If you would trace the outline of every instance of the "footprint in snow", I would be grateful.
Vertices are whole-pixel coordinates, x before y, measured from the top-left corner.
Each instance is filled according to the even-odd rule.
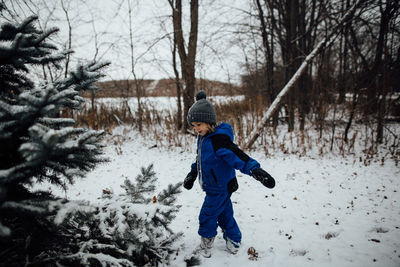
[[[389,229],[384,227],[374,227],[369,231],[379,233],[385,233],[389,232]]]
[[[325,239],[329,240],[338,236],[339,236],[340,233],[338,232],[328,232],[327,234],[323,235],[323,239],[324,237]]]
[[[305,256],[308,252],[307,250],[301,249],[291,249],[289,255],[292,256]]]

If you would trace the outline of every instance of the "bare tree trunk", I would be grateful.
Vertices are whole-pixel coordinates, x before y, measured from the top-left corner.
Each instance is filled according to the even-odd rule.
[[[378,143],[382,143],[383,139],[383,133],[384,119],[386,99],[386,94],[384,94],[379,97],[378,105],[377,124],[376,133],[377,131],[376,138],[376,142]]]
[[[306,14],[308,8],[308,4],[306,0],[301,0],[299,4],[298,35],[299,41],[299,48],[301,53],[301,57],[310,53],[313,45],[313,38],[311,28],[317,28],[315,16],[316,16],[316,9],[317,5],[316,0],[311,1],[311,10],[308,21],[309,21],[307,28]],[[303,131],[305,127],[305,123],[306,117],[310,110],[310,93],[312,86],[311,80],[311,76],[312,70],[310,65],[307,69],[305,74],[300,78],[299,83],[299,102],[300,130]]]
[[[287,64],[287,68],[285,80],[289,80],[289,77],[292,77],[298,68],[297,61],[298,63],[298,50],[296,42],[293,41],[298,37],[297,33],[298,15],[298,0],[285,1],[288,3],[287,10],[289,14],[286,19],[287,19],[287,24],[286,29],[287,33],[286,40],[286,48],[289,53]],[[295,124],[295,110],[296,104],[298,97],[298,83],[295,83],[292,90],[288,92],[288,103],[287,101],[288,109],[288,131],[290,132],[294,130]]]
[[[337,32],[347,23],[350,21],[357,7],[361,4],[362,0],[358,0],[347,12],[340,20],[336,26],[332,30],[330,34],[328,35],[321,41],[318,44],[312,51],[305,59],[299,68],[282,90],[264,115],[262,119],[258,124],[256,128],[250,134],[248,143],[246,145],[247,148],[251,148],[251,147],[260,135],[260,133],[273,114],[276,110],[283,98],[290,90],[295,84],[302,74],[305,72],[308,65],[318,53],[320,53],[325,47],[329,45],[335,40]]]
[[[181,67],[182,77],[184,81],[183,99],[184,101],[184,118],[187,117],[189,109],[194,102],[195,82],[195,62],[197,46],[198,26],[198,13],[199,5],[198,0],[190,0],[190,29],[188,47],[188,51],[186,51],[182,26],[182,0],[168,0],[169,3],[172,9],[173,26],[174,30],[174,36],[176,39],[177,48],[181,63]],[[189,128],[186,122],[183,128],[185,132]]]
[[[175,81],[177,93],[177,108],[178,106],[177,115],[177,129],[180,130],[182,129],[183,123],[182,114],[181,95],[182,91],[181,84],[177,67],[176,58],[176,54],[177,46],[175,37],[174,35],[173,42],[173,49],[172,53],[173,59],[173,66],[175,77]]]
[[[338,94],[339,94],[337,102],[341,105],[345,100],[346,87],[346,83],[348,64],[348,37],[347,39],[348,33],[348,27],[345,27],[344,30],[343,35],[342,33],[340,37],[339,60],[339,67],[338,88]],[[342,13],[344,14],[345,10],[350,6],[349,0],[342,0]]]
[[[129,29],[130,42],[131,70],[134,80],[136,96],[137,100],[138,107],[137,112],[136,121],[138,125],[139,132],[142,132],[143,122],[143,113],[141,105],[141,94],[142,96],[141,87],[141,83],[137,78],[135,70],[134,46],[133,34],[132,17],[132,8],[130,0],[127,0],[128,4]],[[127,105],[129,109],[128,101]],[[129,82],[128,80],[128,84],[129,86]]]
[[[373,70],[374,73],[378,73],[380,68],[382,68],[381,64],[383,56],[383,52],[386,45],[386,37],[388,30],[390,21],[392,18],[399,5],[398,1],[390,0],[386,1],[386,5],[384,9],[383,5],[383,1],[379,1],[380,5],[381,16],[379,33],[376,50],[374,63]],[[378,95],[376,86],[377,84],[372,82],[372,79],[371,82],[367,88],[367,92],[368,106],[366,110],[368,113],[372,112],[377,111],[378,107]]]
[[[344,135],[344,140],[346,144],[348,141],[348,133],[350,129],[352,122],[354,118],[355,113],[357,104],[358,102],[358,93],[359,92],[355,91],[353,93],[352,107],[351,107],[349,119],[347,124],[346,125]]]
[[[66,17],[68,28],[68,39],[67,50],[69,50],[70,51],[72,47],[72,27],[68,11],[64,4],[64,0],[59,0],[61,1],[61,5]],[[68,53],[66,57],[64,77],[67,77],[69,69],[70,57],[70,53]]]
[[[255,0],[257,7],[258,12],[258,16],[260,23],[260,28],[263,44],[265,61],[266,61],[264,69],[265,77],[267,81],[267,86],[266,90],[268,91],[269,99],[270,103],[272,103],[276,96],[276,93],[274,87],[274,69],[273,71],[274,61],[273,32],[275,24],[272,13],[272,7],[270,14],[271,19],[270,26],[271,24],[270,39],[268,36],[267,28],[263,10],[260,0]],[[273,120],[273,127],[276,128],[278,119],[278,117],[276,113]],[[269,1],[265,1],[265,4],[268,5]]]
[[[381,12],[381,17],[379,30],[379,34],[377,42],[375,56],[371,69],[366,61],[364,56],[358,46],[355,34],[352,28],[350,26],[349,30],[352,35],[354,48],[362,60],[366,71],[360,81],[355,85],[354,92],[358,92],[361,88],[367,88],[367,96],[368,104],[364,111],[367,115],[377,111],[378,116],[382,116],[383,112],[378,110],[383,107],[380,102],[380,97],[386,95],[386,93],[380,93],[381,89],[377,88],[380,86],[376,79],[383,75],[382,70],[382,63],[384,52],[386,45],[386,38],[388,31],[390,22],[397,11],[398,11],[399,5],[398,1],[391,0],[386,2],[385,9],[382,1],[379,2],[379,8]],[[347,136],[353,120],[353,115],[357,101],[352,103],[354,103],[352,112],[344,133],[344,139],[346,143],[348,139]],[[383,129],[382,121],[378,117],[378,127],[377,132],[381,131],[380,126]]]
[[[388,68],[387,64],[382,64],[381,61],[385,62],[388,54],[386,50],[387,50],[387,39],[389,28],[390,22],[393,18],[399,7],[398,1],[387,1],[385,9],[382,14],[380,29],[378,45],[381,44],[377,49],[377,57],[380,57],[379,62],[380,67],[381,71],[377,83],[377,92],[378,98],[377,109],[377,126],[376,133],[377,143],[382,143],[383,139],[383,134],[384,118],[386,107],[386,100],[388,84],[387,69]]]
[[[273,14],[273,8],[270,1],[266,0],[265,0],[266,4],[269,8],[270,14],[270,30],[271,34],[270,39],[270,56],[269,60],[267,64],[267,71],[269,75],[268,78],[268,82],[270,86],[270,103],[272,103],[278,93],[276,87],[275,89],[274,70],[274,61],[275,49],[274,32],[276,31],[277,27],[277,22],[274,15]],[[275,132],[277,125],[278,127],[278,118],[279,114],[276,112],[273,116],[273,124],[274,130]]]

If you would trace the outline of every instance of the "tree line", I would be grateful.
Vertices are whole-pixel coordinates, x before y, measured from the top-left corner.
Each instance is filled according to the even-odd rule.
[[[399,98],[396,94],[400,89],[399,73],[400,75],[399,16],[399,1],[361,1],[351,20],[338,31],[331,45],[325,48],[308,67],[282,102],[289,131],[293,131],[297,121],[300,130],[304,130],[305,120],[308,114],[314,114],[317,127],[323,127],[327,115],[327,106],[345,104],[347,98],[349,114],[346,118],[344,137],[346,141],[348,132],[354,120],[355,113],[361,115],[364,121],[376,123],[376,137],[378,142],[382,142],[383,128],[387,114],[398,115]],[[262,45],[257,45],[255,51],[255,63],[247,65],[247,73],[242,78],[245,93],[250,97],[261,96],[269,103],[273,102],[280,90],[295,73],[305,58],[319,42],[338,24],[339,20],[356,1],[349,0],[333,1],[297,0],[283,1],[266,1],[254,0],[252,10],[249,15],[253,17],[251,24],[242,26],[248,29],[248,35],[256,34],[261,40]],[[277,125],[278,113],[273,116],[273,124]]]
[[[400,57],[399,8],[398,1],[369,0],[365,1],[349,0],[322,1],[310,0],[291,0],[279,1],[253,0],[243,1],[239,7],[222,1],[197,1],[166,0],[158,3],[161,15],[154,19],[161,25],[160,30],[151,42],[139,43],[141,38],[134,35],[141,28],[133,19],[144,10],[144,2],[132,0],[121,0],[116,3],[115,17],[125,17],[126,37],[121,33],[116,40],[105,42],[103,36],[110,36],[111,32],[100,32],[95,25],[103,17],[90,9],[89,20],[81,19],[91,26],[93,35],[94,59],[99,58],[111,50],[125,51],[129,66],[124,67],[129,71],[126,78],[137,82],[128,83],[120,90],[133,91],[138,97],[138,110],[131,111],[140,131],[143,114],[140,97],[146,95],[145,87],[141,81],[146,77],[139,71],[147,55],[153,53],[153,48],[162,43],[168,46],[170,54],[151,63],[163,69],[167,75],[175,80],[176,94],[179,100],[176,114],[177,128],[186,132],[188,128],[185,120],[189,107],[193,104],[195,91],[199,89],[196,84],[200,69],[205,68],[202,58],[216,56],[222,63],[228,56],[217,47],[221,44],[211,40],[219,38],[241,51],[237,56],[242,65],[241,92],[257,105],[263,103],[260,108],[265,112],[314,48],[329,35],[349,9],[357,4],[351,18],[333,34],[331,43],[323,48],[310,63],[289,92],[280,102],[270,121],[275,128],[283,115],[289,131],[296,129],[304,130],[308,118],[320,131],[329,123],[328,118],[332,112],[337,120],[339,110],[346,108],[346,115],[340,115],[340,119],[345,121],[344,140],[348,139],[349,130],[356,119],[376,125],[376,141],[381,142],[385,123],[389,116],[396,119],[399,114],[399,99],[396,94],[399,90]],[[10,14],[16,14],[17,6],[28,6],[32,12],[42,12],[47,8],[49,12],[46,21],[53,19],[58,8],[63,14],[68,33],[64,47],[70,49],[78,41],[77,29],[80,25],[74,9],[85,6],[82,1],[61,0],[61,5],[40,4],[45,1],[30,2],[16,1],[14,5],[8,4]],[[49,68],[43,68],[43,75],[49,79],[57,75]],[[205,25],[206,15],[211,9],[214,14],[213,20]],[[204,34],[211,23],[218,29]],[[63,73],[71,66],[67,57]],[[145,46],[145,52],[138,52],[138,45]],[[202,55],[206,49],[211,55]],[[113,65],[121,64],[115,59]],[[219,17],[226,18],[220,21]]]

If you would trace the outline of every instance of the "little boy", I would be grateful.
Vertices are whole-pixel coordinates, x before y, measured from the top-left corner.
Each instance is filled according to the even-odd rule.
[[[193,126],[198,135],[197,146],[197,153],[196,162],[191,165],[191,170],[184,181],[184,187],[189,190],[193,187],[194,182],[198,175],[200,185],[206,194],[199,216],[199,228],[198,233],[201,237],[201,242],[199,248],[200,253],[205,257],[211,257],[211,250],[217,231],[217,227],[220,226],[223,232],[223,237],[226,241],[227,250],[232,254],[236,254],[240,246],[241,238],[241,232],[233,216],[233,210],[232,203],[230,198],[232,193],[238,189],[238,185],[235,173],[235,169],[239,170],[243,173],[252,176],[266,187],[271,188],[275,187],[275,182],[274,178],[261,168],[259,163],[255,160],[251,158],[233,143],[233,132],[232,127],[228,124],[223,122],[217,125],[215,110],[212,104],[206,99],[206,95],[204,91],[200,91],[196,96],[196,101],[189,110],[187,120],[189,124]]]

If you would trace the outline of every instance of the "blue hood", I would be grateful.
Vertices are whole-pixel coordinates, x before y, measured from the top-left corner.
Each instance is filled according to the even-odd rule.
[[[214,132],[211,134],[224,134],[230,137],[230,138],[233,143],[234,139],[233,130],[231,126],[227,123],[223,122],[216,127]]]

